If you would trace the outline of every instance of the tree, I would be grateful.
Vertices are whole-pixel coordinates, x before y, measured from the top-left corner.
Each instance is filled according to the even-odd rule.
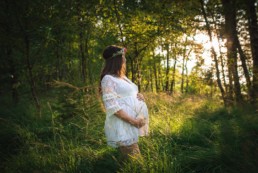
[[[255,0],[247,0],[246,3],[246,8],[248,19],[249,31],[250,37],[251,47],[253,62],[253,87],[252,85],[253,93],[253,101],[252,101],[255,105],[257,109],[258,107],[258,89],[257,91],[258,85],[258,28],[256,11],[255,4]]]
[[[224,105],[226,103],[225,100],[225,92],[221,82],[220,75],[219,67],[218,62],[217,54],[215,50],[213,44],[211,47],[211,51],[214,59],[216,71],[217,83],[221,93],[223,101],[224,101]],[[211,28],[209,22],[207,18],[207,14],[205,8],[203,0],[200,0],[201,8],[205,21],[207,30],[208,32],[209,37],[211,44],[213,41],[213,40]]]
[[[240,85],[238,72],[237,63],[237,41],[236,39],[237,35],[236,24],[236,5],[235,1],[231,0],[222,0],[223,7],[224,11],[225,19],[225,36],[227,40],[226,47],[227,45],[227,49],[228,67],[229,75],[233,74],[234,88],[233,86],[235,97],[235,99],[237,103],[241,103],[242,102],[242,98]]]

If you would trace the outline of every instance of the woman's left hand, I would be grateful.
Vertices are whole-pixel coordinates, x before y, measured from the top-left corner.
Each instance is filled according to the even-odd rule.
[[[145,100],[144,96],[140,93],[137,93],[137,98],[141,101],[145,101]]]

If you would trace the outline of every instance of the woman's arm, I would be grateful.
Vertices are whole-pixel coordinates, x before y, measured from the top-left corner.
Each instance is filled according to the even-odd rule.
[[[145,125],[145,123],[144,119],[135,119],[129,116],[126,112],[121,109],[122,110],[117,111],[114,115],[126,122],[138,128],[140,128]]]

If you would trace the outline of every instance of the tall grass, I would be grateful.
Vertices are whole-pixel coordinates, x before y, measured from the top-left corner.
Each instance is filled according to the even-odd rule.
[[[143,158],[139,160],[133,160],[121,164],[119,153],[106,145],[103,128],[105,119],[105,114],[98,94],[77,92],[72,94],[66,90],[59,90],[52,96],[47,96],[42,100],[43,108],[42,118],[37,117],[30,100],[25,100],[18,106],[12,107],[6,102],[1,102],[0,127],[0,155],[0,171],[8,173],[25,172],[51,172],[84,173],[145,172],[192,173],[196,172],[205,173],[253,173],[258,171],[258,144],[258,118],[251,107],[225,109],[218,100],[195,96],[173,97],[163,94],[145,93],[146,101],[149,108],[150,118],[150,136],[141,138],[139,144]]]

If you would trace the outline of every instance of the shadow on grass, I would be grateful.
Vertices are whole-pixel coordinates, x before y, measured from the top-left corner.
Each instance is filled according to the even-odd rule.
[[[187,119],[181,129],[180,133],[172,136],[173,140],[177,147],[177,150],[173,146],[172,152],[177,158],[178,162],[182,167],[183,172],[197,172],[240,173],[254,173],[258,172],[258,118],[251,107],[228,109],[222,108],[211,110],[207,104],[197,110],[192,118]]]
[[[95,173],[114,173],[118,171],[120,167],[119,162],[119,152],[114,149],[110,150],[109,150],[103,153],[92,163],[93,171]]]

